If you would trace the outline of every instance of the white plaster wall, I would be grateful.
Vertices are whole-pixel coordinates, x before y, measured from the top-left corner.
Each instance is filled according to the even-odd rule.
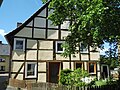
[[[65,69],[69,69],[69,62],[63,62],[63,71]]]
[[[70,31],[62,31],[61,29],[61,39],[63,39],[69,35],[70,33]]]
[[[12,54],[12,60],[24,60],[24,56],[25,56],[24,52],[17,51],[13,51]]]
[[[97,70],[100,70],[100,65],[97,61]]]
[[[18,74],[18,77],[17,75],[16,79],[21,80],[23,80],[23,74]],[[11,78],[15,78],[13,77],[17,74],[11,74]]]
[[[71,70],[74,70],[74,62],[71,62]]]
[[[61,23],[61,29],[68,29],[70,24],[70,21],[64,21],[62,25]]]
[[[38,71],[42,71],[46,72],[46,62],[42,62],[38,63]]]
[[[44,16],[45,18],[46,14],[46,7],[45,9],[41,11],[38,15],[39,16]]]
[[[23,63],[24,62],[12,62],[12,71],[14,72],[18,72],[18,71],[21,67]],[[20,72],[24,72],[24,66],[23,66]]]
[[[97,47],[92,48],[94,47],[90,47],[90,51],[97,50],[95,51],[100,51],[101,50]],[[98,53],[99,53],[100,52],[98,52]]]
[[[38,76],[38,82],[46,82],[46,73],[39,73]]]
[[[87,66],[88,68],[87,63],[87,62],[84,62],[84,69],[87,70]]]
[[[38,57],[39,60],[53,60],[53,51],[41,50],[39,50]]]
[[[58,26],[53,25],[51,20],[48,20],[48,28],[58,28]]]
[[[100,78],[100,72],[97,72],[98,81]]]
[[[54,10],[53,9],[49,9],[51,10],[48,10],[48,15],[52,14]]]
[[[80,55],[76,53],[75,55],[71,55],[71,60],[80,60],[79,56]]]
[[[81,61],[83,61],[86,60],[84,61],[89,60],[89,58],[88,54],[81,54]]]
[[[28,26],[32,26],[33,25],[33,21],[31,21],[31,22],[26,25]]]
[[[43,40],[39,41],[39,49],[53,49],[53,41],[41,41]]]
[[[100,58],[100,54],[97,52],[92,52],[94,53],[90,53],[90,59],[91,61],[96,60],[100,61],[99,60]]]
[[[40,29],[34,28],[34,38],[45,38],[45,31],[47,30],[44,29]]]
[[[58,39],[58,30],[48,30],[48,37],[47,35],[48,39]]]
[[[14,78],[15,74],[11,74],[11,78]],[[22,78],[21,77],[21,79],[22,79]]]
[[[15,36],[28,37],[32,37],[32,28],[30,28],[24,27],[23,29],[18,32]]]
[[[36,49],[37,49],[37,40],[27,40],[27,48]]]
[[[26,59],[29,60],[37,60],[37,50],[27,50],[26,55]]]
[[[56,54],[56,60],[69,60],[69,57],[65,58],[62,56],[60,55],[62,54]]]
[[[46,19],[44,18],[40,18],[36,17],[34,23],[34,27],[46,27]]]
[[[18,74],[18,77],[17,75],[16,79],[21,80],[23,80],[23,74]]]

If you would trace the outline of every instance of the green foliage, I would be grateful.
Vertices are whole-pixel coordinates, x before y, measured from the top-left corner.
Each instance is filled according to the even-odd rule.
[[[101,55],[100,58],[100,62],[105,64],[109,65],[110,69],[113,69],[118,66],[118,61],[117,57],[108,57],[104,55]]]
[[[113,43],[115,44],[110,44],[110,48],[105,52],[105,55],[101,55],[100,58],[101,63],[103,63],[109,65],[110,69],[113,69],[118,66],[118,56],[117,52],[116,48],[117,50],[117,45],[116,44],[118,43]]]
[[[63,23],[66,19],[70,21],[70,24],[69,29],[71,32],[72,33],[65,38],[66,42],[64,46],[65,46],[65,52],[63,56],[67,57],[68,56],[75,53],[77,47],[79,42],[84,42],[82,43],[88,44],[93,47],[97,46],[101,48],[103,48],[103,46],[104,42],[108,42],[112,43],[117,42],[117,41],[120,37],[120,0],[51,0],[49,7],[50,8],[54,9],[53,13],[48,17],[51,21],[52,20],[54,25],[59,25]],[[43,0],[45,1],[47,0]]]
[[[49,0],[42,0],[43,4],[47,2]]]
[[[100,86],[107,85],[107,82],[104,80],[99,80],[95,82],[95,86]]]
[[[89,76],[88,72],[83,70],[79,68],[77,69],[73,71],[72,71],[69,69],[62,70],[60,74],[60,83],[64,85],[73,86],[85,86],[86,85],[84,81],[83,83],[81,79],[82,78]]]
[[[60,81],[59,82],[64,85],[68,85],[69,84],[69,80],[70,76],[69,78],[71,72],[73,72],[69,69],[64,69],[66,70],[61,70],[60,75]]]

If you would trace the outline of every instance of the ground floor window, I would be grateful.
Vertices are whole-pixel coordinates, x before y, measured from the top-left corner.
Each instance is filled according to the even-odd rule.
[[[37,63],[29,62],[27,62],[26,65],[25,74],[26,78],[36,78],[37,76]]]
[[[88,70],[90,74],[96,74],[96,63],[95,62],[91,62],[89,63],[88,64]]]
[[[81,62],[76,62],[75,65],[76,70],[77,68],[81,68],[82,69],[83,67],[83,63]]]

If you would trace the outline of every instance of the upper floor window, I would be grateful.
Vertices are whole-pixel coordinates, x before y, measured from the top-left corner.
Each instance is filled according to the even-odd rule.
[[[22,39],[15,38],[14,41],[14,50],[24,50],[24,47],[25,41],[26,40]]]
[[[64,52],[64,48],[62,46],[63,41],[57,41],[56,44],[56,53],[60,53]]]
[[[83,53],[88,53],[88,46],[82,43],[80,45],[80,52]]]
[[[25,76],[27,78],[36,78],[37,76],[37,64],[36,63],[32,63],[31,61],[31,63],[29,62],[27,63],[26,63]]]
[[[1,58],[0,57],[0,62],[5,62],[5,59]]]

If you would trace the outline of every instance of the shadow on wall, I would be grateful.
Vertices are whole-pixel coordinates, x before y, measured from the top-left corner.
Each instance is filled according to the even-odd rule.
[[[8,76],[0,76],[0,90],[6,90],[8,83]]]

